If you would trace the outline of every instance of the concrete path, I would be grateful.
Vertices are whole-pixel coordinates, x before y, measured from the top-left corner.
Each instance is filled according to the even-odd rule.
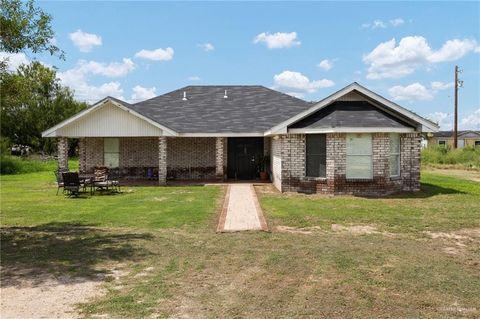
[[[217,229],[217,232],[241,231],[250,230],[261,230],[268,231],[267,226],[261,209],[253,186],[252,184],[230,184],[228,187],[222,211]]]

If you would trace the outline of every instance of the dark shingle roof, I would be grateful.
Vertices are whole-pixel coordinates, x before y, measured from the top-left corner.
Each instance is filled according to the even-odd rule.
[[[292,125],[291,128],[329,128],[352,127],[390,127],[394,128],[411,127],[409,124],[383,111],[366,101],[337,101]]]
[[[188,86],[148,100],[133,104],[122,103],[122,104],[172,130],[182,133],[262,133],[274,126],[311,107],[310,103],[283,93],[261,86]],[[182,100],[184,92],[186,92],[187,101]],[[223,98],[226,89],[228,98]]]
[[[474,138],[480,136],[480,131],[476,131],[467,130],[463,131],[458,131],[458,136],[470,137]],[[440,131],[433,133],[434,138],[435,137],[444,137],[448,138],[453,136],[453,131]]]

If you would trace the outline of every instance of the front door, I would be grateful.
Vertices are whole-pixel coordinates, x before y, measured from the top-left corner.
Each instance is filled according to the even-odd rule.
[[[236,137],[234,138],[228,138],[228,147],[227,170],[228,178],[248,180],[257,178],[258,172],[258,162],[263,156],[263,137]]]

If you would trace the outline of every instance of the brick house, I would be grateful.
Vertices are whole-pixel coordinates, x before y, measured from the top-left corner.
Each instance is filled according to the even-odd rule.
[[[80,173],[90,173],[95,166],[104,165],[118,169],[123,178],[143,178],[155,176],[161,186],[172,180],[255,180],[258,176],[258,161],[265,157],[270,158],[269,172],[272,183],[282,192],[302,192],[336,194],[382,195],[402,191],[419,191],[420,165],[420,133],[425,132],[436,132],[439,126],[357,84],[353,83],[318,102],[312,103],[260,86],[190,86],[132,105],[109,96],[76,115],[43,132],[43,136],[58,138],[58,168],[68,168],[67,153],[68,138],[79,138]]]

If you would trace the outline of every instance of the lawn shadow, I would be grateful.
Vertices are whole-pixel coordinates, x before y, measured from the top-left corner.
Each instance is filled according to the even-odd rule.
[[[404,192],[396,193],[384,196],[381,198],[390,198],[394,199],[397,198],[406,199],[427,198],[439,195],[452,194],[468,194],[464,192],[457,189],[444,187],[438,185],[427,183],[421,183],[420,191],[414,192]]]
[[[32,285],[39,285],[53,277],[60,279],[68,275],[70,281],[100,280],[109,274],[109,270],[101,268],[102,263],[112,261],[117,262],[134,260],[146,256],[150,253],[136,244],[143,240],[151,240],[153,235],[146,233],[121,233],[95,228],[91,225],[87,225],[79,223],[51,223],[32,227],[4,227],[0,228],[1,236],[1,287],[16,286],[27,280]]]

